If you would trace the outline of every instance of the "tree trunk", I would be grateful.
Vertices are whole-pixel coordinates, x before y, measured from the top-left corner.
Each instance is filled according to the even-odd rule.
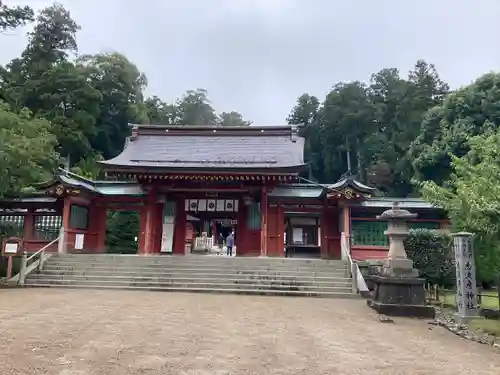
[[[364,183],[365,181],[364,165],[363,158],[363,154],[361,150],[360,140],[359,137],[356,137],[356,144],[357,164],[357,172],[359,180]]]

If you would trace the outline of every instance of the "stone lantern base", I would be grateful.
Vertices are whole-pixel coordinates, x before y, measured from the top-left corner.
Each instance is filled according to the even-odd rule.
[[[376,310],[378,313],[393,316],[398,316],[428,318],[434,318],[435,314],[435,310],[433,306],[426,305],[425,300],[424,279],[417,277],[418,273],[415,269],[404,268],[400,269],[394,268],[389,265],[370,267],[368,278],[374,287],[371,297],[367,302],[369,306]]]

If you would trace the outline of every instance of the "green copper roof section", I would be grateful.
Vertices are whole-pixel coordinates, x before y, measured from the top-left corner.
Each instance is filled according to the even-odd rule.
[[[139,184],[133,183],[111,183],[107,182],[107,185],[102,185],[96,184],[96,188],[100,194],[109,196],[118,195],[128,195],[141,196],[145,194],[142,188]]]
[[[56,183],[60,183],[74,187],[83,189],[98,195],[111,196],[119,196],[123,195],[134,196],[141,196],[146,194],[139,183],[132,181],[93,181],[65,170],[59,169],[52,180],[38,185],[38,188],[48,187]]]
[[[323,187],[315,185],[307,184],[290,184],[288,185],[279,185],[269,192],[268,196],[271,198],[294,198],[313,199],[317,199],[322,197],[325,190]]]

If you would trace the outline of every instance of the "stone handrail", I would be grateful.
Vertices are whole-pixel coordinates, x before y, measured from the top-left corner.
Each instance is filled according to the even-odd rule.
[[[350,242],[348,237],[344,231],[341,235],[341,243],[342,257],[348,261],[348,268],[347,270],[348,274],[347,276],[352,278],[352,293],[364,293],[369,291],[363,276],[361,272],[357,263],[353,261],[350,252]]]
[[[24,285],[26,276],[36,269],[42,270],[45,262],[52,254],[46,254],[47,249],[54,244],[60,241],[63,236],[63,231],[56,239],[45,245],[40,249],[28,257],[27,252],[23,252],[21,259],[21,261],[19,273],[10,279],[11,282],[14,282],[20,285]],[[29,264],[30,260],[33,263]]]

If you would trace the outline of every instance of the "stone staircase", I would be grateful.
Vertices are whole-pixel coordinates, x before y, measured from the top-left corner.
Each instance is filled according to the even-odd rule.
[[[242,294],[329,297],[357,297],[351,292],[351,280],[346,277],[346,263],[342,261],[307,259],[259,258],[243,258],[219,256],[190,255],[186,256],[156,256],[69,254],[65,255],[54,255],[47,260],[42,271],[38,273],[34,272],[28,275],[25,285],[31,287],[53,287],[144,290],[191,292],[208,292]]]

